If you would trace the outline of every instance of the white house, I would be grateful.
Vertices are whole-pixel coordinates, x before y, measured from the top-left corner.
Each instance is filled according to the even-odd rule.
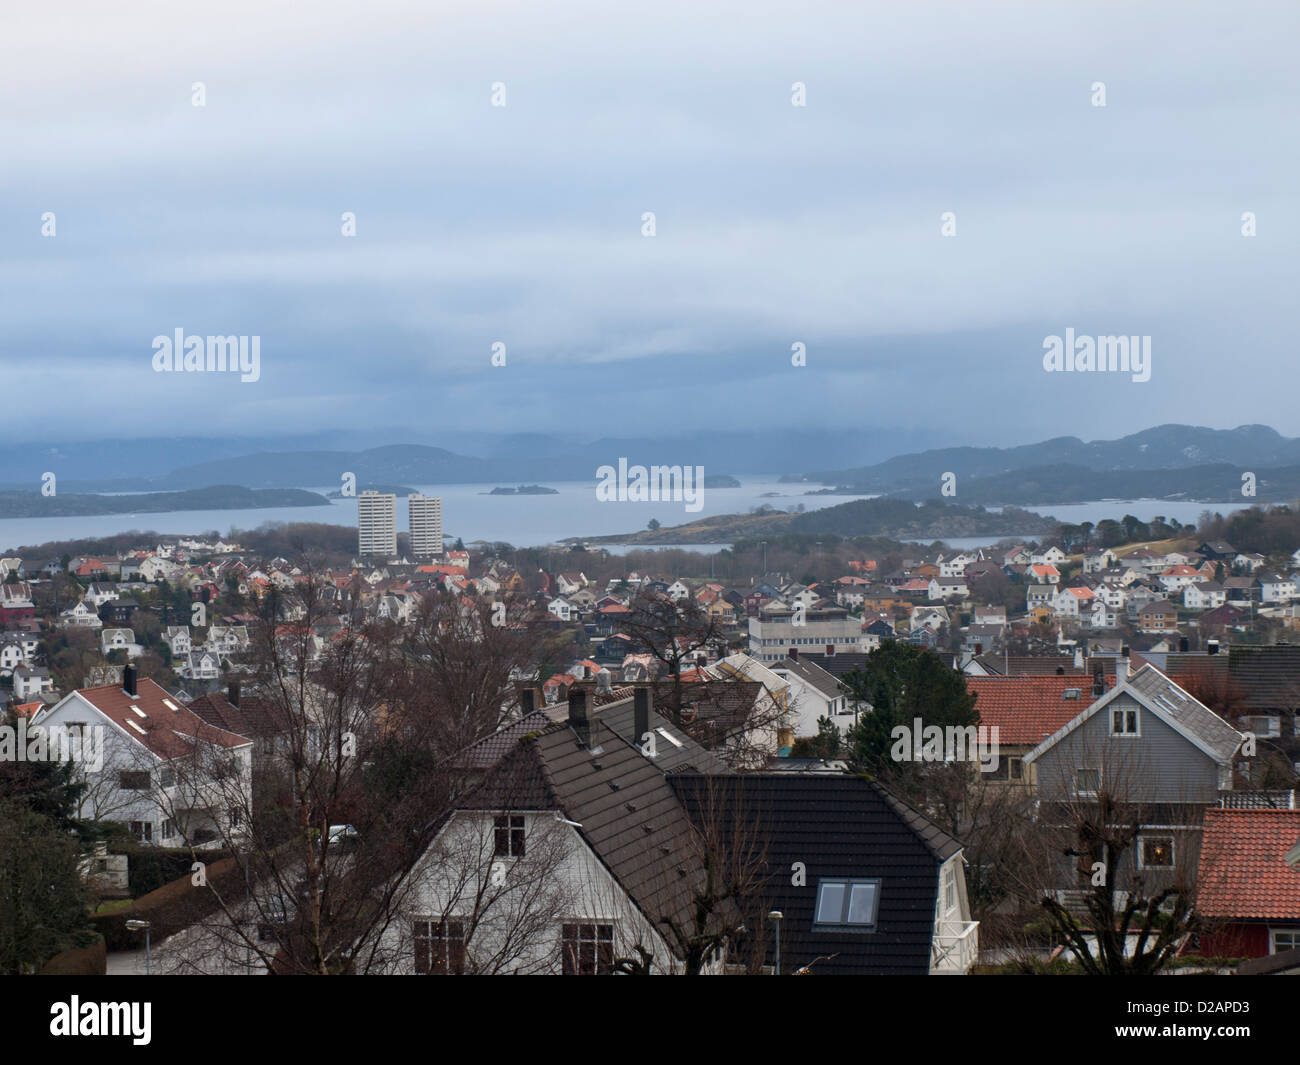
[[[968,586],[964,577],[944,577],[932,577],[929,583],[927,597],[931,601],[937,601],[952,597],[964,597],[969,594]]]
[[[84,598],[97,607],[104,603],[119,600],[119,592],[116,586],[110,583],[102,582],[92,582],[88,587]]]
[[[976,556],[967,552],[960,552],[948,557],[940,555],[937,561],[940,571],[939,577],[964,577],[967,567],[976,561]]]
[[[572,621],[576,610],[564,597],[556,597],[548,603],[547,609],[549,613],[562,621],[567,622]]]
[[[139,572],[142,579],[149,581],[170,580],[183,572],[183,566],[164,557],[156,555],[145,559],[139,564]]]
[[[13,685],[14,697],[20,702],[27,701],[54,690],[54,683],[48,669],[43,667],[19,666],[13,670]]]
[[[1204,581],[1199,583],[1187,585],[1183,591],[1183,604],[1187,609],[1196,610],[1208,610],[1223,606],[1226,602],[1226,591],[1222,585],[1214,581]]]
[[[170,647],[173,657],[178,658],[189,654],[193,649],[192,636],[188,626],[167,626],[160,638]]]
[[[221,659],[217,654],[205,651],[196,651],[186,655],[178,670],[180,676],[189,680],[214,680],[219,678],[221,674]]]
[[[1113,550],[1106,548],[1089,550],[1083,557],[1083,573],[1089,573],[1099,572],[1116,564],[1117,557]]]
[[[1054,545],[1042,551],[1032,553],[1030,558],[1031,564],[1047,565],[1056,566],[1065,561],[1068,556],[1058,547]]]
[[[103,623],[99,616],[95,607],[83,599],[72,606],[61,611],[59,616],[60,624],[69,627],[101,628]]]
[[[122,686],[110,685],[75,690],[38,714],[35,724],[64,727],[82,738],[83,751],[101,750],[102,764],[97,767],[87,758],[77,762],[78,776],[87,784],[78,813],[86,820],[123,822],[140,842],[177,846],[188,842],[197,846],[216,845],[228,837],[251,807],[252,740],[208,725],[151,680],[136,680],[133,666],[126,668]]]
[[[227,626],[214,624],[209,628],[207,640],[205,646],[205,650],[222,655],[231,655],[246,651],[250,643],[246,626]],[[409,596],[402,596],[409,602]]]
[[[125,651],[129,659],[140,656],[143,652],[143,647],[135,642],[133,630],[129,628],[115,628],[105,627],[101,632],[101,653],[106,656],[113,651],[118,650]]]
[[[791,717],[791,725],[796,739],[817,736],[820,719],[826,716],[844,732],[856,722],[861,705],[842,689],[838,678],[818,665],[801,658],[788,658],[770,667],[772,673],[789,684],[786,698]]]
[[[1296,581],[1292,578],[1269,572],[1260,574],[1258,578],[1261,590],[1261,603],[1286,603],[1297,597]]]

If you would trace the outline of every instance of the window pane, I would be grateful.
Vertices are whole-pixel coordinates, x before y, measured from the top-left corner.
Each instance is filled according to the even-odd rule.
[[[840,923],[842,919],[843,907],[846,884],[833,882],[821,884],[816,920],[820,923]]]
[[[848,918],[848,922],[852,924],[873,924],[875,917],[876,884],[854,884],[851,889]]]

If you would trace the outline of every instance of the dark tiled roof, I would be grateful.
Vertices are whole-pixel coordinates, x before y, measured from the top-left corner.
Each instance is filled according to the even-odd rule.
[[[821,666],[802,657],[796,660],[787,657],[775,667],[794,674],[807,684],[829,698],[835,699],[843,695],[838,677]]]
[[[566,816],[583,827],[578,830],[646,917],[658,927],[666,917],[690,928],[693,886],[701,884],[703,872],[694,833],[662,770],[596,718],[592,722],[591,749],[584,747],[567,725],[559,725],[523,745],[535,747],[548,783]]]
[[[1253,709],[1294,710],[1300,708],[1300,645],[1277,645],[1265,647],[1232,646],[1227,653],[1229,675],[1243,691],[1246,704]]]
[[[807,661],[838,678],[842,677],[850,672],[863,670],[869,654],[848,652],[829,655],[822,653],[809,653],[800,651],[800,661]]]
[[[651,710],[650,727],[658,732],[655,747],[655,762],[662,772],[669,773],[687,766],[702,772],[727,773],[730,769],[719,757],[693,740],[666,717]],[[641,739],[635,735],[635,717],[634,698],[629,697],[594,708],[595,718],[631,745],[640,745]]]
[[[821,958],[812,970],[819,974],[924,974],[929,971],[940,862],[960,850],[959,844],[880,786],[856,777],[814,774],[747,774],[734,777],[723,789],[706,777],[680,776],[671,778],[672,786],[696,822],[703,822],[713,796],[728,802],[741,816],[713,818],[724,830],[738,823],[755,825],[767,842],[765,896],[753,909],[759,914],[778,908],[782,913],[782,969],[786,973]],[[882,880],[876,932],[829,932],[812,928],[819,880],[835,876],[878,877]],[[806,867],[806,886],[792,886],[791,868],[797,861]],[[772,943],[767,943],[767,962],[772,962]]]
[[[496,764],[510,752],[521,739],[532,733],[542,731],[554,724],[545,710],[536,710],[516,721],[506,725],[466,748],[452,759],[454,766],[463,769],[487,769]]]
[[[1083,673],[1075,667],[1073,657],[1068,655],[1035,656],[1025,655],[1008,655],[993,653],[987,653],[976,657],[976,661],[992,674],[1009,676],[1026,675],[1055,675],[1058,668],[1063,669],[1066,675]]]
[[[254,695],[241,695],[238,708],[231,704],[225,694],[220,692],[210,692],[191,701],[187,704],[191,711],[210,725],[250,738],[261,738],[275,736],[289,731],[289,724],[271,702]]]

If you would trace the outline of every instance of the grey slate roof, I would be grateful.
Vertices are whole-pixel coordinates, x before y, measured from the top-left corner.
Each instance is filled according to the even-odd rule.
[[[687,767],[703,772],[726,773],[731,771],[725,762],[714,753],[700,745],[672,723],[670,719],[651,709],[650,727],[658,732],[655,747],[655,762],[663,772],[668,773]],[[629,697],[595,707],[593,716],[629,744],[639,745],[640,737],[635,736],[635,722],[634,699]]]
[[[815,662],[809,661],[802,657],[797,660],[786,657],[777,667],[794,674],[808,685],[829,698],[838,698],[844,694],[840,686],[839,678]]]
[[[1172,718],[1182,730],[1196,737],[1219,758],[1226,761],[1231,758],[1243,740],[1241,734],[1228,723],[1185,691],[1154,667],[1145,666],[1128,679],[1126,686],[1148,706],[1158,708]]]

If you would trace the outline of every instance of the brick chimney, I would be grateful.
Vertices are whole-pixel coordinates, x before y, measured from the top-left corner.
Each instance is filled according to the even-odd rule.
[[[790,647],[788,651],[788,655],[792,660],[797,662],[799,657],[799,652],[797,647]]]
[[[123,688],[127,695],[134,699],[138,696],[137,687],[137,673],[134,665],[128,664],[123,668]]]
[[[232,707],[239,708],[240,704],[241,689],[240,684],[236,681],[230,681],[228,685],[227,700]]]

